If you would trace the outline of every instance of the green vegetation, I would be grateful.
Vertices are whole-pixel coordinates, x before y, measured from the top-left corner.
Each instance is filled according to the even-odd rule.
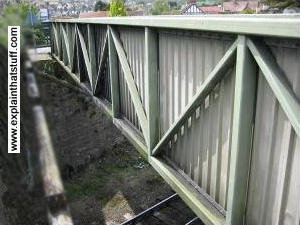
[[[253,9],[247,8],[243,10],[242,13],[245,14],[253,14],[257,12]]]
[[[152,16],[153,15],[157,15],[168,14],[170,10],[169,11],[168,1],[166,0],[155,0],[153,3],[153,7],[151,11]]]
[[[300,1],[298,0],[262,0],[262,4],[263,3],[269,6],[281,9],[283,9],[287,7],[293,6],[297,7],[296,6],[300,7]]]
[[[103,197],[103,193],[107,192],[107,190],[110,190],[109,186],[112,185],[116,181],[121,181],[127,176],[132,176],[132,175],[136,176],[140,173],[140,169],[138,167],[140,164],[149,166],[148,164],[143,158],[139,157],[138,159],[134,158],[114,163],[104,161],[99,164],[95,164],[91,165],[93,171],[97,171],[99,172],[89,174],[89,175],[81,179],[76,181],[76,177],[74,182],[66,183],[65,187],[69,198],[71,200],[84,196],[88,196]],[[157,183],[162,181],[159,175],[153,176],[152,183]],[[127,153],[124,153],[125,156]],[[99,196],[97,195],[102,194]]]
[[[68,194],[68,198],[71,200],[75,198],[77,198],[83,196],[95,195],[100,192],[100,190],[104,187],[105,183],[105,180],[98,178],[95,176],[92,176],[88,177],[80,183],[69,183],[65,184],[65,187]]]
[[[109,8],[109,4],[106,3],[100,0],[101,1],[97,1],[96,5],[95,3],[94,11],[107,11]]]
[[[12,15],[20,17],[24,22],[26,18],[28,13],[31,10],[36,16],[38,13],[38,8],[30,4],[30,3],[26,1],[22,1],[19,3],[9,4],[4,7],[2,13],[3,17],[6,17]]]
[[[22,12],[19,8],[9,5],[11,6],[5,6],[0,17],[0,44],[7,46],[7,27],[10,25],[20,25],[23,23],[24,19],[23,17],[22,19]]]
[[[38,44],[39,43],[43,43],[44,39],[44,35],[41,30],[39,25],[34,27],[33,30],[31,27],[25,26],[24,22],[25,22],[27,16],[30,10],[31,10],[36,16],[38,12],[38,8],[37,8],[26,1],[21,1],[18,3],[7,4],[3,9],[2,14],[0,17],[0,44],[7,46],[7,26],[21,26],[21,31],[23,36],[29,38],[27,37],[35,38]]]
[[[112,0],[109,5],[109,16],[113,17],[118,16],[126,16],[126,9],[123,1],[121,0]]]

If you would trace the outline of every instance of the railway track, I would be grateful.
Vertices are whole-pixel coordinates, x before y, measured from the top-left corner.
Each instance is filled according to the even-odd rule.
[[[150,207],[128,220],[122,223],[121,225],[135,225],[133,224],[140,225],[204,225],[200,220],[185,204],[180,198],[177,193],[172,195],[162,200],[156,204]]]

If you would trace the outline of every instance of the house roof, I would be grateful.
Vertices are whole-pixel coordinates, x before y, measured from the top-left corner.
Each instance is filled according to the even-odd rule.
[[[223,5],[223,10],[226,11],[235,12],[239,12],[245,9],[247,5],[247,2],[245,1],[239,1],[233,2],[233,1],[231,2],[224,2]]]
[[[240,12],[247,8],[254,9],[258,8],[259,4],[259,2],[257,1],[232,1],[230,2],[225,2],[223,3],[223,7],[224,11],[235,12]]]
[[[95,12],[81,12],[79,16],[79,18],[86,18],[101,17],[107,17],[108,15],[108,11],[97,11]]]
[[[195,7],[200,11],[198,12],[193,12],[196,13],[201,13],[212,14],[216,14],[221,12],[221,8],[216,5],[212,6],[200,6],[199,4],[195,3],[191,3],[187,5],[181,10],[181,12],[182,14],[187,13],[191,8]]]
[[[198,13],[215,14],[216,14],[224,12],[228,12],[235,13],[241,12],[246,9],[249,8],[255,10],[260,7],[259,6],[259,2],[255,0],[253,1],[236,1],[224,2],[223,4],[223,8],[216,5],[212,6],[201,6],[198,4],[192,1],[181,10],[181,14],[185,14],[190,12],[188,11],[193,8],[198,10],[196,11],[198,12],[192,12],[196,14]]]
[[[137,10],[129,11],[128,9],[127,14],[129,16],[143,16],[145,12],[143,11],[145,10]]]
[[[259,8],[260,4],[259,5],[259,1],[248,1],[247,9],[248,8],[254,9]]]
[[[189,9],[195,6],[196,8],[200,10],[199,7],[200,6],[196,3],[193,2],[188,4],[181,10],[181,14],[183,14],[187,12],[188,12]]]
[[[200,10],[204,12],[205,13],[212,14],[216,14],[221,12],[221,8],[218,6],[199,6]]]

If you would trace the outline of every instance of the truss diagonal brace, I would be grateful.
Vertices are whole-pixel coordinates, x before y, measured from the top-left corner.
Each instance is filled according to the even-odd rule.
[[[70,43],[69,42],[70,50],[70,69],[73,70],[73,63],[75,48],[75,38],[76,40],[75,25],[73,24],[67,24],[67,28],[68,38],[70,39],[68,39]],[[74,33],[73,33],[73,29],[74,29]],[[72,33],[73,35],[72,37]]]
[[[91,82],[91,89],[92,87],[92,90],[95,85],[95,77],[97,73],[96,58],[96,54],[95,37],[95,32],[94,27],[92,24],[88,24],[87,26],[88,42],[89,43],[88,48],[88,53],[90,62],[91,72],[92,81]]]
[[[146,142],[147,142],[148,132],[148,121],[143,107],[142,102],[133,77],[126,55],[121,42],[114,28],[110,27],[110,31],[112,35],[117,52],[122,69],[124,73],[124,75],[130,94],[132,100],[139,120]]]
[[[77,31],[80,42],[81,48],[83,53],[84,59],[88,74],[89,78],[89,81],[92,88],[92,76],[91,65],[88,54],[87,48],[82,34],[79,28],[77,26]]]
[[[61,52],[59,44],[58,35],[57,31],[56,26],[55,24],[52,24],[52,28],[53,26],[55,40],[58,53],[58,57],[60,54],[60,50]]]
[[[286,115],[294,129],[297,135],[300,137],[300,104],[292,89],[292,88],[282,73],[271,52],[263,43],[254,40],[248,39],[247,43],[250,50],[260,68],[263,72],[264,76],[281,106]]]
[[[65,29],[63,25],[64,24],[61,24],[63,33],[63,37],[67,52],[69,65],[70,64],[71,64],[70,49],[70,47],[67,34],[66,33]]]
[[[200,88],[194,96],[189,104],[187,105],[177,121],[169,128],[165,134],[161,139],[153,150],[151,155],[157,155],[161,151],[163,146],[167,143],[169,139],[173,136],[189,117],[192,112],[198,107],[199,103],[210,91],[219,81],[227,70],[234,64],[234,60],[235,58],[237,45],[238,41],[236,40],[231,46],[209,75]]]
[[[94,85],[94,93],[96,92],[96,88],[99,80],[99,78],[104,69],[105,63],[105,61],[108,55],[108,34],[109,30],[107,30],[107,31],[104,43],[102,52],[101,53],[101,57],[100,61],[97,75],[95,84]]]
[[[71,64],[70,69],[71,67],[71,71],[75,73],[75,69],[78,65],[78,62],[77,61],[79,56],[78,51],[78,36],[76,30],[76,25],[74,25],[75,27],[74,34],[73,49],[73,55]]]

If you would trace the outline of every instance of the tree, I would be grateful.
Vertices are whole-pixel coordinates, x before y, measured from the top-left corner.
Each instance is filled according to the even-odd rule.
[[[112,0],[109,5],[109,16],[113,17],[118,16],[126,16],[126,9],[123,1],[119,0]]]
[[[109,9],[109,5],[106,3],[100,0],[101,1],[97,1],[94,8],[94,11],[107,11]]]
[[[151,14],[156,15],[166,14],[169,10],[168,4],[167,0],[155,0],[153,4],[152,11],[151,9]]]
[[[7,26],[13,26],[11,25],[21,26],[22,35],[21,38],[22,43],[23,41],[23,37],[27,38],[28,37],[33,38],[39,43],[40,43],[44,41],[44,36],[39,26],[36,26],[32,28],[24,25],[24,23],[29,12],[32,11],[34,15],[38,15],[38,8],[25,1],[20,1],[17,3],[12,3],[5,5],[3,9],[2,14],[0,17],[0,44],[4,44],[6,47],[7,43]]]
[[[262,0],[262,4],[263,3],[271,7],[282,9],[284,9],[284,8],[293,6],[296,7],[300,7],[300,1],[298,0]]]
[[[29,4],[28,2],[10,3],[7,1],[2,10],[2,14],[0,17],[0,44],[7,46],[7,26],[11,26],[13,25],[17,26],[21,26],[22,34],[24,33],[24,22],[30,9],[31,9],[34,14],[37,14],[38,10],[37,8]],[[20,40],[23,41],[23,39]]]
[[[256,12],[256,10],[248,8],[247,8],[243,10],[242,13],[243,14],[255,14]]]
[[[15,15],[20,16],[24,22],[30,10],[36,15],[38,14],[38,8],[27,2],[23,1],[19,3],[9,4],[5,5],[3,9],[2,14],[5,17],[7,17],[11,15]]]

